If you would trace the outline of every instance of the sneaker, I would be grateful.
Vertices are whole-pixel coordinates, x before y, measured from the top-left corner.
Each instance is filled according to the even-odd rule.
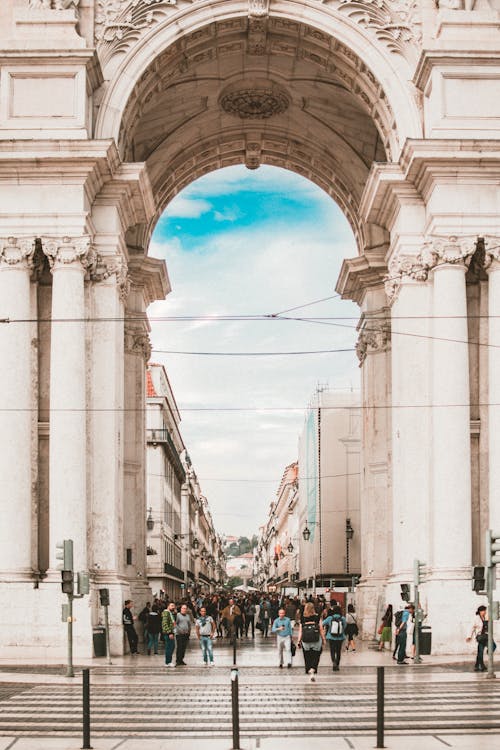
[[[214,666],[214,662],[212,660],[209,664],[209,667],[213,667]]]
[[[292,664],[290,663],[288,663],[287,666],[288,669],[292,668]]]
[[[397,662],[397,664],[403,664],[407,665],[409,662],[405,660],[400,661],[399,659]]]
[[[314,673],[313,673],[310,678],[311,683],[316,681],[316,677],[315,677]]]

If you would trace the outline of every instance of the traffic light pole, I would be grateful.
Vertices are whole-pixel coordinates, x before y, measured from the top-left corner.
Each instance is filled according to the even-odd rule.
[[[414,663],[417,664],[423,663],[420,654],[420,608],[419,593],[419,589],[418,585],[415,585],[414,590],[414,599],[415,613],[414,617],[415,621],[415,628],[414,632],[415,636],[415,652]]]
[[[105,622],[106,640],[107,662],[108,666],[112,664],[110,650],[110,643],[109,624],[108,605],[104,605],[104,616]]]
[[[68,627],[67,650],[67,666],[66,677],[75,677],[73,665],[73,594],[67,593],[68,601],[68,621],[67,623]]]
[[[493,593],[496,582],[496,565],[491,565],[487,567],[487,586],[488,608],[488,646],[488,664],[486,678],[493,679],[497,677],[494,670],[493,653],[494,634],[493,631],[494,624],[493,613]]]

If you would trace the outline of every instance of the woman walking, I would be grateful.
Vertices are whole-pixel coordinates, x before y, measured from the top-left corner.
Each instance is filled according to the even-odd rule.
[[[380,639],[379,643],[378,650],[381,651],[385,649],[385,644],[388,643],[390,649],[390,645],[392,642],[392,627],[393,609],[391,604],[388,604],[385,612],[382,618],[381,624],[379,629]]]
[[[476,662],[475,663],[474,671],[486,671],[487,669],[484,663],[484,651],[488,644],[488,627],[489,621],[487,613],[487,607],[482,605],[477,608],[475,619],[472,626],[471,633],[466,639],[467,643],[475,637],[477,644]],[[493,653],[496,649],[496,643],[493,641]]]
[[[348,605],[346,618],[345,631],[345,635],[347,639],[346,651],[349,651],[350,647],[352,651],[356,651],[354,637],[358,635],[359,630],[355,613],[354,605],[351,603]],[[336,609],[334,606],[334,611]]]
[[[298,639],[298,645],[303,649],[305,673],[310,675],[311,682],[315,681],[322,649],[326,643],[324,630],[318,614],[316,614],[314,606],[312,602],[307,602],[304,607],[303,614],[300,621]]]

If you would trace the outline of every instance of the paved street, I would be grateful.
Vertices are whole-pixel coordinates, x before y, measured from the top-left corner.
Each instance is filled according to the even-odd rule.
[[[275,668],[274,643],[270,641],[243,642],[238,655],[242,747],[280,746],[280,740],[309,737],[313,748],[338,746],[322,742],[342,742],[338,747],[358,748],[375,746],[376,722],[375,665],[386,663],[386,745],[390,748],[390,736],[405,735],[405,747],[411,746],[411,737],[421,737],[421,749],[446,746],[474,748],[479,733],[483,749],[500,742],[500,683],[473,673],[463,658],[428,657],[424,666],[396,667],[390,656],[364,650],[343,655],[342,671],[333,675],[328,654],[323,655],[317,682],[311,683],[303,671],[300,651],[291,671]],[[217,667],[203,668],[196,646],[187,652],[188,667],[166,669],[162,656],[124,657],[109,666],[94,660],[91,667],[91,706],[93,746],[99,748],[134,747],[133,738],[152,748],[167,748],[184,740],[187,748],[194,740],[203,747],[231,748],[231,705],[230,682],[232,650],[226,643],[216,642]],[[54,673],[53,665],[48,674],[41,663],[16,667],[0,662],[0,749],[81,747],[81,674],[72,679]]]

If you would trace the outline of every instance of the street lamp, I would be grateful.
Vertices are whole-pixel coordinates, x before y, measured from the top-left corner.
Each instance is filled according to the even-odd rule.
[[[146,522],[147,530],[152,531],[154,527],[154,520],[152,514],[152,507],[150,507],[149,510]]]
[[[309,541],[311,534],[311,532],[306,523],[306,525],[302,533],[303,538],[306,542]]]
[[[351,524],[351,518],[346,518],[345,534],[346,536],[346,573],[349,573],[350,564],[350,560],[349,556],[350,550],[349,548],[350,542],[353,538],[354,534],[354,530]]]
[[[294,551],[294,547],[291,541],[290,542],[287,547],[287,549],[290,554]]]

